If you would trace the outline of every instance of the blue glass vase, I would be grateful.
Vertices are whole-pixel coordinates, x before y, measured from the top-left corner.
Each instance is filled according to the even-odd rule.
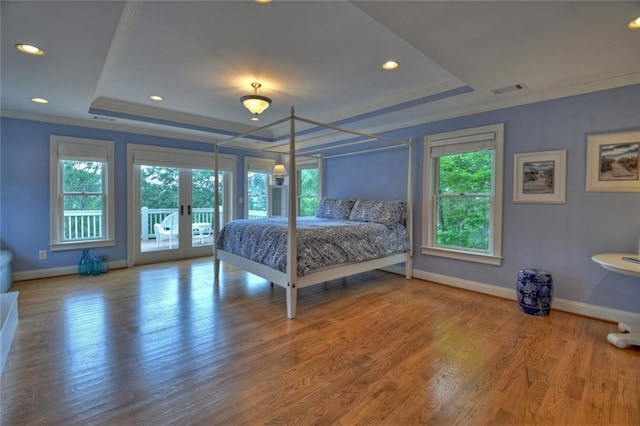
[[[105,273],[109,272],[109,264],[108,257],[103,255],[103,256],[100,257],[101,263],[101,273]]]
[[[100,275],[101,271],[101,258],[97,256],[93,258],[92,259],[92,267],[91,271],[92,275]]]
[[[89,254],[89,249],[83,249],[82,252],[82,256],[79,263],[78,267],[78,271],[79,275],[90,275],[92,272],[92,260]]]

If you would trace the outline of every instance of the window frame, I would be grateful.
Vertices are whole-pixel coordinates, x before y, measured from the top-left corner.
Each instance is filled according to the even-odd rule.
[[[423,254],[500,266],[502,259],[502,228],[504,157],[504,123],[490,125],[425,136],[424,143],[423,186],[424,190],[423,205],[423,225],[421,250]],[[435,240],[437,226],[436,203],[436,196],[438,189],[438,183],[436,162],[439,156],[457,153],[462,153],[478,151],[478,149],[494,149],[493,161],[492,192],[490,199],[490,234],[489,249],[486,253],[471,249],[458,248],[436,245]]]
[[[273,170],[276,163],[275,159],[251,157],[244,157],[244,164],[244,217],[249,218],[249,199],[248,176],[249,172],[256,172],[268,174],[266,193],[267,201],[267,207],[269,204],[269,194],[270,196],[269,186],[274,185]],[[268,206],[267,208],[267,214],[268,212]]]
[[[322,192],[322,184],[321,186],[322,180],[321,161],[314,159],[310,160],[306,159],[300,160],[296,159],[296,190],[297,212],[299,215],[300,209],[300,203],[303,198],[311,198],[314,196],[308,195],[301,195],[301,170],[317,169],[318,173],[318,190],[315,196],[319,204]]]
[[[112,141],[54,135],[50,135],[50,251],[57,251],[83,249],[87,248],[115,246],[115,212],[114,177],[115,171],[114,142]],[[64,228],[63,173],[62,160],[81,161],[95,161],[104,163],[102,174],[102,184],[103,210],[102,217],[103,237],[91,239],[73,240],[64,240]]]

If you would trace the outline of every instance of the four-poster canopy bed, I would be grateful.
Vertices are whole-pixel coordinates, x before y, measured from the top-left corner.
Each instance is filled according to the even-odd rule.
[[[290,116],[270,124],[216,143],[215,148],[215,188],[218,189],[218,148],[261,131],[288,122],[290,126],[288,149],[289,159],[288,170],[295,175],[296,155],[324,159],[406,147],[408,152],[406,202],[356,199],[323,199],[318,209],[318,218],[297,218],[297,179],[289,179],[288,217],[286,221],[265,219],[253,220],[244,219],[231,221],[221,230],[217,220],[214,225],[215,242],[214,246],[215,278],[219,277],[220,260],[263,278],[286,289],[287,318],[293,319],[296,314],[297,291],[302,288],[335,279],[404,262],[406,279],[412,278],[412,142],[393,139],[346,129],[296,116],[292,107]],[[311,151],[296,147],[296,120],[328,131],[332,134],[344,134],[357,137],[355,141],[339,143],[334,136],[327,143],[325,133],[305,140],[317,140]],[[375,147],[355,151],[344,152],[345,148],[372,142],[378,143]],[[281,149],[283,143],[266,147],[248,148],[282,153],[273,149]],[[216,217],[219,217],[219,193],[216,189],[215,201]],[[264,246],[258,245],[269,237],[273,238]],[[313,263],[321,257],[320,265]],[[323,152],[322,156],[310,152]]]

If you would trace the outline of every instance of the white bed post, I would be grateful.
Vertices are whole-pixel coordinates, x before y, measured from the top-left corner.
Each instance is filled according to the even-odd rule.
[[[406,228],[408,235],[409,247],[408,258],[405,264],[405,275],[407,279],[412,278],[413,258],[413,191],[412,187],[413,183],[412,168],[412,151],[413,147],[412,138],[410,138],[408,148],[408,170],[407,193],[407,207]]]
[[[213,250],[214,258],[214,276],[216,279],[219,277],[220,267],[220,261],[217,255],[217,240],[219,233],[220,229],[219,192],[219,181],[218,174],[219,170],[218,157],[218,146],[217,141],[214,146],[214,187],[215,185],[214,194],[214,232]]]
[[[287,315],[289,319],[294,319],[296,314],[297,294],[297,289],[296,285],[297,277],[297,240],[296,229],[297,225],[296,221],[297,215],[297,185],[295,138],[295,118],[294,109],[292,105],[291,109],[290,130],[289,159],[289,188],[288,215],[287,268],[287,286],[286,290],[287,308]]]

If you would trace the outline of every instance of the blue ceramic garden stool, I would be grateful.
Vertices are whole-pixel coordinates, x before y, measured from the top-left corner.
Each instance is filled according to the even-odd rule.
[[[551,273],[542,270],[534,269],[520,269],[518,273],[517,294],[520,311],[530,315],[539,316],[548,316],[551,308],[553,294],[553,282]]]

